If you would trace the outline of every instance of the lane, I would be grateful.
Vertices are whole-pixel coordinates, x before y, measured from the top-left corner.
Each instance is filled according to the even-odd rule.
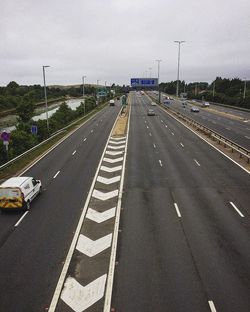
[[[0,250],[0,286],[1,292],[0,299],[2,311],[45,311],[49,305],[71,241],[93,177],[108,136],[119,109],[119,107],[106,109],[65,141],[28,171],[25,175],[33,175],[39,177],[44,182],[45,191],[38,199],[34,201],[30,212],[25,217],[20,224],[6,239]],[[4,219],[9,217],[14,222],[14,215],[4,214]],[[94,125],[99,122],[102,120],[101,126],[95,129]],[[3,224],[2,215],[0,215],[1,224]],[[75,156],[71,154],[76,150]],[[57,177],[53,177],[60,171]]]
[[[164,310],[167,305],[170,311],[211,311],[213,304],[218,311],[250,311],[250,305],[250,265],[249,236],[250,232],[249,213],[249,198],[250,182],[248,174],[157,108],[157,117],[147,117],[145,113],[147,107],[141,98],[141,104],[134,104],[132,111],[126,186],[125,191],[124,210],[121,221],[123,230],[119,240],[120,246],[113,298],[113,305],[119,311],[135,310],[142,311]],[[229,202],[233,203],[244,214],[243,219]],[[133,294],[131,298],[131,288],[133,284]],[[152,143],[158,148],[153,149]],[[160,159],[163,167],[158,164]],[[149,130],[153,137],[148,135]]]

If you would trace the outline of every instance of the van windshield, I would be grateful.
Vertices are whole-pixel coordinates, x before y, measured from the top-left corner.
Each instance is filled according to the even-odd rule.
[[[21,195],[20,189],[16,188],[0,188],[0,198],[3,197],[20,197]]]

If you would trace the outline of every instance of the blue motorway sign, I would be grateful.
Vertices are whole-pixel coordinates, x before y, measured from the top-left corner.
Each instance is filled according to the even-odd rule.
[[[157,87],[158,85],[158,79],[156,78],[131,78],[131,86],[134,87]]]

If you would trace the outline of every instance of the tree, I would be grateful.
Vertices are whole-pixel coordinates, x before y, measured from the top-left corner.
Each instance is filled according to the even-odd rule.
[[[33,116],[35,107],[33,101],[33,94],[29,94],[28,92],[22,99],[21,103],[17,105],[16,111],[18,115],[19,122],[26,123],[30,121]]]

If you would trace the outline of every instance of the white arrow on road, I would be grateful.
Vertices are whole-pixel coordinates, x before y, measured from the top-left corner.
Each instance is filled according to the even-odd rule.
[[[107,274],[105,274],[85,286],[83,286],[79,283],[72,277],[68,277],[64,285],[63,292],[62,290],[61,298],[70,308],[76,312],[82,312],[91,306],[99,300],[104,296],[105,287],[107,276]]]
[[[123,140],[125,141],[117,141],[109,140],[109,144],[118,145],[123,144],[127,141]]]
[[[116,190],[104,193],[104,192],[96,190],[94,190],[92,196],[97,199],[102,200],[104,201],[115,197],[118,196],[118,190]]]
[[[120,149],[125,148],[125,145],[118,146],[114,146],[108,145],[107,148],[110,149],[116,150]]]
[[[101,170],[107,172],[113,172],[122,170],[122,166],[118,166],[111,168],[105,166],[101,166],[100,169]]]
[[[123,160],[123,157],[118,158],[114,159],[104,157],[103,160],[104,161],[111,163],[114,163],[119,162]]]
[[[118,176],[111,178],[107,178],[100,176],[98,176],[97,181],[99,182],[107,185],[120,181],[120,176]]]
[[[88,257],[92,257],[100,253],[111,246],[112,238],[112,234],[109,234],[101,238],[94,241],[85,236],[81,234],[80,235],[77,244],[76,249],[82,253],[88,256]]]
[[[124,151],[106,151],[105,154],[115,156],[120,155],[124,153]]]
[[[90,220],[91,220],[97,223],[101,223],[110,219],[114,217],[115,216],[116,208],[116,207],[111,208],[103,212],[99,212],[89,207],[87,212],[86,217]]]

